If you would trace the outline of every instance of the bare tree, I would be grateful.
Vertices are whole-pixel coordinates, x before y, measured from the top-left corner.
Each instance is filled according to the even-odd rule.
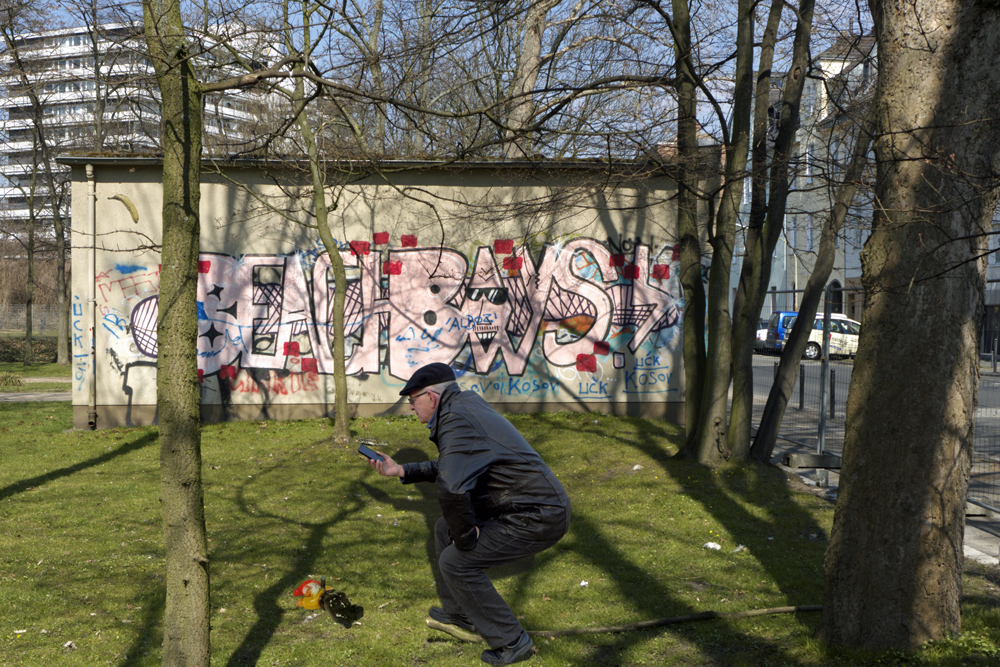
[[[205,523],[201,465],[200,396],[197,381],[197,333],[196,304],[197,296],[200,183],[200,165],[202,145],[201,86],[196,74],[179,4],[168,0],[144,0],[145,34],[157,76],[162,102],[164,151],[161,270],[157,332],[157,405],[161,451],[161,502],[163,507],[166,554],[166,601],[162,665],[209,665],[209,556]]]
[[[22,57],[20,33],[36,29],[47,12],[44,5],[20,2],[12,2],[0,7],[0,29],[6,54],[10,60],[10,70],[7,74],[16,84],[15,88],[19,96],[28,97],[28,107],[14,112],[30,122],[31,145],[28,184],[17,186],[24,192],[28,210],[27,229],[15,232],[14,237],[22,241],[27,253],[28,266],[25,365],[31,364],[32,312],[37,226],[45,211],[51,216],[56,258],[58,319],[57,348],[57,362],[62,365],[69,365],[69,304],[66,271],[67,250],[63,217],[67,195],[66,181],[57,171],[54,160],[56,150],[45,118],[49,110],[44,97],[44,84],[36,77]]]
[[[163,665],[209,665],[209,566],[201,472],[200,401],[197,372],[197,290],[200,225],[199,213],[202,147],[202,97],[204,88],[194,61],[203,54],[200,43],[190,37],[179,3],[172,0],[143,0],[145,35],[162,99],[163,155],[162,264],[159,298],[157,377],[157,397],[161,450],[161,500],[163,505],[167,574],[167,591],[164,630]],[[217,90],[250,85],[281,72],[296,56],[276,62],[270,69],[258,70],[227,81],[216,81],[211,89]]]
[[[799,362],[808,343],[814,321],[830,275],[836,254],[835,239],[841,231],[867,164],[873,131],[871,120],[867,118],[856,130],[855,148],[842,185],[838,189],[833,208],[823,222],[816,262],[807,282],[795,323],[786,339],[777,374],[767,401],[751,450],[752,457],[763,464],[770,461],[775,446],[782,417],[795,385]]]

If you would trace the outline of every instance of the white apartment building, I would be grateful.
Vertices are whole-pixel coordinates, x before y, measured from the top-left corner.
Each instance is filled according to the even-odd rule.
[[[75,151],[143,153],[160,151],[160,102],[154,74],[140,26],[109,24],[96,27],[70,28],[19,36],[15,44],[17,60],[10,51],[0,56],[0,232],[17,233],[33,209],[37,233],[44,235],[51,225],[53,204],[60,207],[65,220],[69,222],[69,194],[66,189],[67,168],[60,168],[56,193],[50,193],[39,165],[41,149],[34,116],[41,112],[45,141],[53,154]],[[237,153],[244,147],[267,101],[255,90],[237,90],[205,96],[205,152]],[[236,73],[235,66],[220,62],[214,52],[207,50],[197,57],[209,77]],[[255,65],[264,66],[277,55],[270,46],[254,49],[266,55],[252,54],[249,38],[240,37]],[[37,96],[39,108],[32,104],[31,92]]]

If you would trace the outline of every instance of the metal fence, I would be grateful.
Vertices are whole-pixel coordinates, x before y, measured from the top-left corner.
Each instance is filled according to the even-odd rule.
[[[32,324],[33,334],[56,334],[58,325],[58,305],[34,305],[32,309]],[[20,304],[18,305],[0,305],[0,332],[9,333],[25,332],[26,316],[26,305]]]
[[[972,471],[968,496],[969,501],[1000,513],[1000,375],[982,375],[980,382],[976,420]],[[784,414],[779,434],[779,449],[798,453],[815,453],[819,439],[821,362],[802,362],[788,406]],[[823,452],[840,456],[843,450],[846,403],[852,368],[851,363],[831,363],[831,371],[827,391],[829,396],[825,424]],[[757,356],[754,370],[754,425],[759,423],[777,368],[777,362],[760,364],[762,359],[770,362],[770,358]]]

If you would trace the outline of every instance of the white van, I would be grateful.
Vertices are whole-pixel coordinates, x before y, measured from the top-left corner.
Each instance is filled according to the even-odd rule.
[[[860,329],[861,324],[840,314],[831,314],[830,325],[830,335],[829,353],[831,357],[836,356],[854,357],[857,353]],[[823,315],[818,315],[803,355],[805,359],[812,360],[819,359],[822,353]]]

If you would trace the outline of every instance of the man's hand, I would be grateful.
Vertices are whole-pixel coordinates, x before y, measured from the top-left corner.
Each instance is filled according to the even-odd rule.
[[[384,453],[376,450],[384,459],[382,462],[375,459],[367,459],[367,461],[380,475],[388,477],[397,477],[402,478],[406,475],[403,467],[395,462],[391,457]]]
[[[477,539],[477,541],[480,535],[480,529],[477,525],[476,529],[476,533]],[[451,544],[454,544],[454,540],[453,541],[452,539]]]

